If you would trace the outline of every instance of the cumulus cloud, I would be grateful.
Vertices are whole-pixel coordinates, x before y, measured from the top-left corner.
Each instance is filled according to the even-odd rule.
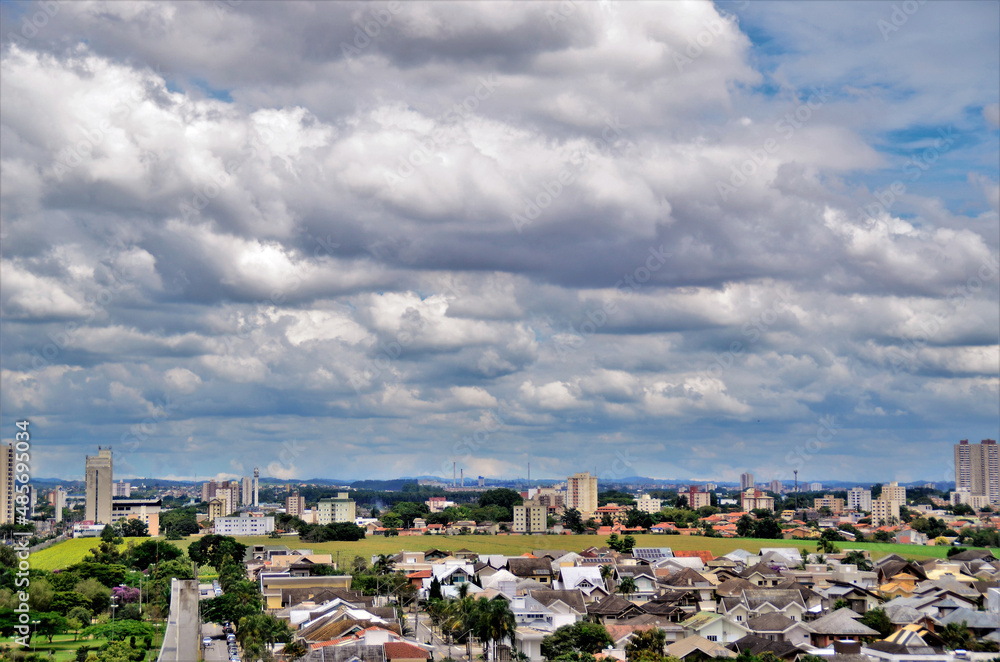
[[[480,475],[513,475],[528,459],[553,476],[613,463],[615,451],[644,454],[635,474],[730,477],[784,456],[831,416],[841,431],[817,478],[891,479],[849,458],[872,453],[870,439],[902,439],[925,450],[900,461],[911,476],[955,439],[994,434],[998,421],[998,275],[997,110],[996,5],[960,2],[921,8],[899,31],[878,30],[893,3],[874,2],[855,12],[838,3],[718,4],[693,1],[662,3],[60,3],[40,27],[19,4],[0,6],[11,31],[0,37],[0,201],[3,418],[39,417],[60,452],[44,461],[53,474],[79,476],[84,454],[145,424],[150,430],[120,465],[138,474],[203,475],[251,466],[231,454],[257,457],[264,473],[282,478],[438,474],[453,461]]]

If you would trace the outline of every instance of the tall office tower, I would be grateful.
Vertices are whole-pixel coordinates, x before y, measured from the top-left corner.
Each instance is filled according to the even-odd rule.
[[[755,487],[754,477],[753,473],[746,472],[741,475],[740,483],[742,492]]]
[[[856,487],[847,490],[847,507],[858,512],[871,512],[872,508],[871,489]]]
[[[994,439],[984,439],[977,445],[970,445],[967,440],[961,440],[959,444],[955,445],[955,471],[956,489],[967,488],[971,495],[982,495],[987,497],[990,503],[996,504],[1000,502],[1000,447]]]
[[[253,508],[256,509],[259,507],[259,469],[255,467],[253,477]]]
[[[253,506],[253,500],[252,487],[253,483],[251,477],[243,477],[241,489],[241,505],[246,506]]]
[[[85,519],[97,523],[110,524],[112,513],[112,497],[113,467],[112,452],[111,448],[98,447],[98,456],[86,456],[86,496]]]
[[[15,483],[14,479],[15,473],[15,455],[14,446],[9,444],[0,444],[0,524],[6,524],[15,522],[15,500]]]
[[[598,492],[597,477],[587,472],[575,474],[567,478],[567,483],[565,504],[567,508],[575,508],[583,514],[591,515],[596,512],[598,505]]]

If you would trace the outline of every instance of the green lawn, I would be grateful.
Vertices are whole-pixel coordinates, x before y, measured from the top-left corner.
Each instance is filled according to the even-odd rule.
[[[49,644],[47,638],[40,636],[36,636],[34,649],[30,646],[25,650],[31,651],[48,656],[51,650],[54,654],[46,659],[56,662],[71,662],[75,660],[76,650],[80,647],[85,645],[95,649],[105,644],[104,640],[91,639],[74,641],[74,635],[70,634],[54,635],[52,644]],[[153,646],[147,654],[147,660],[153,660],[157,658],[162,639],[162,632],[164,627],[156,628],[158,635],[154,638]],[[14,639],[0,637],[0,650],[7,648],[14,648]]]
[[[293,548],[309,548],[319,553],[329,552],[344,565],[357,555],[369,560],[375,554],[394,554],[402,550],[425,550],[431,548],[440,548],[454,551],[463,548],[486,554],[518,555],[534,549],[561,549],[578,552],[588,547],[605,545],[605,539],[597,536],[466,536],[408,536],[387,538],[371,536],[362,541],[314,543],[302,542],[295,536],[284,536],[279,540],[262,537],[237,538],[243,544],[283,544]],[[741,548],[755,553],[762,547],[789,547],[815,549],[815,542],[806,541],[711,538],[696,536],[675,536],[644,534],[636,536],[638,547],[670,547],[677,550],[706,550],[717,556]],[[94,538],[68,540],[31,555],[32,567],[49,570],[68,566],[80,561],[96,543]],[[875,559],[894,553],[909,558],[945,558],[949,547],[904,545],[885,543],[837,543],[838,547],[867,549]],[[189,538],[169,542],[185,551],[194,538]],[[202,568],[199,575],[203,580],[213,575],[210,568]],[[993,549],[993,555],[1000,557],[1000,549]]]

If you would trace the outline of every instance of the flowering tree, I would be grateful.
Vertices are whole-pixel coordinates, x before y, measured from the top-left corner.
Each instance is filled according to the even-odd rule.
[[[140,591],[138,588],[126,586],[117,586],[112,589],[112,595],[116,600],[119,605],[127,604],[139,601]]]

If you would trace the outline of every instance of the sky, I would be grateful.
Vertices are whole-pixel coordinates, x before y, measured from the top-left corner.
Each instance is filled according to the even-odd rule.
[[[232,475],[351,479],[467,475],[552,478],[588,470],[608,481],[629,476],[730,481],[746,470],[765,480],[911,481],[953,479],[952,444],[997,437],[1000,426],[1000,106],[1000,2],[857,2],[669,1],[273,3],[215,0],[208,2],[0,2],[0,438],[12,440],[17,420],[30,420],[34,475],[79,478],[98,445],[114,447],[116,477],[202,478]]]

